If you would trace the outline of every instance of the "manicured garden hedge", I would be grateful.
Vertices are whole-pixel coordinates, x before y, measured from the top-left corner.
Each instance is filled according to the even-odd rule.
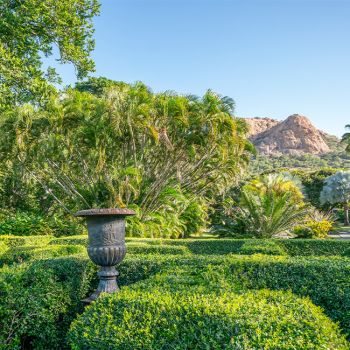
[[[220,240],[164,240],[128,239],[128,254],[118,269],[120,273],[119,284],[126,293],[159,292],[168,295],[180,294],[189,300],[198,296],[207,296],[216,300],[225,294],[229,294],[233,302],[240,294],[255,290],[267,289],[284,293],[290,291],[300,297],[309,297],[312,303],[323,308],[326,315],[334,321],[339,322],[344,335],[349,332],[350,306],[350,259],[343,256],[349,248],[349,242],[328,240]],[[60,238],[44,236],[43,240],[38,236],[30,237],[1,236],[0,241],[0,267],[0,349],[64,349],[68,348],[65,338],[71,322],[84,310],[81,300],[97,286],[96,268],[87,257],[85,246],[87,236],[79,236]],[[333,325],[321,320],[319,324],[330,330],[330,337],[337,332]],[[280,309],[291,297],[276,297],[276,304],[280,303]],[[310,333],[318,331],[310,320]],[[249,311],[242,319],[254,317]],[[80,346],[80,335],[76,334],[77,346]],[[267,345],[267,349],[281,348]],[[328,256],[312,257],[321,253]],[[303,329],[302,333],[308,333],[303,323]],[[260,300],[256,299],[256,305],[260,305]],[[233,315],[223,315],[231,319]],[[301,253],[311,255],[302,257]],[[130,298],[126,303],[133,303]],[[232,322],[238,321],[234,317]]]
[[[350,249],[350,240],[322,239],[274,239],[270,240],[258,239],[187,239],[183,240],[157,239],[147,239],[127,238],[127,246],[130,247],[129,252],[144,254],[156,253],[165,254],[170,250],[169,246],[187,247],[188,250],[184,248],[174,249],[172,254],[177,254],[189,252],[193,254],[205,255],[246,254],[288,255],[291,256],[331,256],[335,255],[342,256],[348,256]],[[52,236],[22,236],[0,235],[0,241],[11,247],[16,246],[31,246],[38,245],[43,246],[47,244],[54,245],[80,245],[87,246],[87,235],[81,235],[56,238]],[[152,246],[155,248],[148,248]]]
[[[9,350],[22,349],[64,349],[64,343],[65,335],[71,322],[78,312],[84,311],[80,300],[90,290],[90,282],[95,276],[96,269],[85,259],[65,258],[35,261],[29,264],[22,264],[11,267],[6,266],[0,269],[0,348]]]
[[[338,255],[343,256],[350,248],[350,240],[345,240],[329,239],[325,240],[321,239],[292,239],[288,240],[279,240],[278,243],[280,245],[286,250],[288,255],[293,256],[320,256],[324,255],[327,256]]]
[[[53,246],[41,246],[37,247],[27,246],[20,246],[12,247],[5,252],[0,258],[0,266],[6,264],[21,263],[30,260],[37,260],[53,258],[57,257],[61,257],[74,254],[84,253],[86,249],[84,247],[77,245],[55,245]]]
[[[322,312],[307,299],[300,299],[288,292],[284,293],[264,291],[239,295],[227,294],[220,296],[211,295],[173,294],[156,291],[147,292],[126,290],[122,294],[104,297],[86,310],[72,325],[69,335],[69,342],[74,350],[133,350],[188,349],[198,350],[209,349],[348,349],[348,344],[336,325],[324,316]]]

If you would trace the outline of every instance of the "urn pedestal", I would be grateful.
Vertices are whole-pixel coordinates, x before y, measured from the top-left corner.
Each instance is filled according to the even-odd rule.
[[[83,301],[89,303],[97,299],[101,292],[112,293],[119,291],[116,279],[118,274],[116,270],[115,265],[119,264],[124,258],[126,253],[125,238],[125,216],[136,215],[132,210],[124,209],[91,209],[77,212],[74,216],[81,217],[85,217],[87,222],[88,234],[89,241],[87,250],[90,258],[93,262],[102,267],[98,273],[99,279],[99,284],[96,291]]]

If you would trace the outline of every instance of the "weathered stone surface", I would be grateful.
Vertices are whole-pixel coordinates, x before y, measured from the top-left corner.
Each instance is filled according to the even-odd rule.
[[[252,136],[261,133],[270,128],[280,123],[280,121],[270,118],[262,118],[256,117],[254,118],[244,118],[248,126],[249,130],[248,136]]]
[[[250,138],[260,153],[268,155],[272,155],[289,154],[293,155],[308,154],[321,154],[329,152],[330,148],[327,144],[327,139],[328,135],[314,127],[308,118],[297,114],[293,114],[283,121],[279,121],[268,118],[247,118],[245,119],[250,129]]]

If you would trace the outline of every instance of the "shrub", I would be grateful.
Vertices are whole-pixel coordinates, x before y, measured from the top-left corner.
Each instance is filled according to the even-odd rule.
[[[241,192],[240,205],[237,209],[239,215],[237,219],[245,222],[247,233],[254,234],[254,236],[261,238],[270,238],[290,230],[298,223],[304,220],[306,213],[303,202],[303,196],[297,184],[291,179],[285,175],[281,174],[271,174],[260,177],[258,180],[253,180],[244,186]]]
[[[86,231],[85,227],[82,223],[82,222],[75,218],[69,217],[64,217],[66,218],[55,216],[46,219],[48,222],[48,224],[56,237],[67,236],[72,236],[81,234],[85,231]]]
[[[0,271],[0,288],[1,292],[0,305],[0,339],[1,349],[16,350],[16,349],[57,350],[65,349],[64,340],[68,327],[78,311],[82,311],[81,299],[87,294],[91,280],[95,275],[96,268],[85,259],[73,258],[57,259],[33,262],[29,265],[25,263],[14,267],[5,266]]]
[[[293,256],[340,256],[344,254],[346,250],[350,249],[350,241],[345,240],[327,239],[323,240],[305,239],[289,239],[285,240],[279,240],[275,242],[283,247],[286,251],[288,255]]]
[[[312,304],[308,299],[300,299],[291,294],[265,291],[240,295],[228,294],[222,296],[184,295],[167,294],[160,291],[149,293],[131,292],[127,290],[119,295],[114,295],[102,298],[90,307],[72,323],[69,335],[69,341],[73,350],[88,349],[100,350],[115,349],[131,350],[146,349],[259,349],[347,349],[347,344],[336,325],[323,315],[320,309]]]
[[[0,269],[0,348],[6,350],[28,349],[45,350],[60,350],[69,348],[64,341],[70,324],[78,312],[83,312],[82,299],[88,295],[97,285],[97,267],[84,257],[76,256],[71,257],[32,261],[12,266],[5,266]],[[166,258],[159,257],[155,259],[135,258],[128,256],[118,270],[121,276],[117,283],[122,286],[131,284],[145,279],[160,271]]]
[[[18,236],[41,235],[54,235],[58,237],[63,236],[77,235],[84,232],[84,226],[76,219],[58,217],[54,216],[50,217],[44,217],[40,215],[32,213],[20,212],[13,214],[9,213],[7,216],[1,215],[0,220],[0,235],[14,235]]]
[[[37,235],[49,235],[53,234],[53,231],[46,220],[42,216],[38,215],[25,213],[17,213],[11,216],[4,219],[0,222],[0,235],[14,235],[18,236]]]
[[[190,239],[186,240],[128,239],[128,248],[134,247],[147,254],[137,253],[127,254],[125,259],[117,269],[120,273],[118,283],[127,294],[143,291],[179,294],[191,301],[197,295],[211,295],[210,299],[229,293],[233,300],[239,298],[236,294],[251,290],[268,289],[280,291],[291,291],[301,297],[307,296],[317,305],[323,308],[326,314],[341,325],[345,332],[349,332],[350,302],[350,258],[338,256],[345,255],[350,248],[350,241],[330,240],[274,240]],[[83,235],[65,238],[55,238],[48,236],[0,236],[0,246],[7,248],[4,255],[13,261],[11,253],[28,254],[23,263],[0,268],[0,347],[4,344],[4,349],[17,349],[21,347],[27,349],[65,349],[69,346],[64,341],[70,323],[82,309],[81,300],[97,286],[96,267],[86,257],[86,236]],[[234,254],[277,254],[276,246],[280,248],[279,255],[285,252],[296,257],[258,255],[246,256]],[[85,254],[61,258],[51,258],[57,254],[69,254],[81,251]],[[336,257],[300,257],[300,255],[339,255]],[[185,254],[167,254],[174,251]],[[11,331],[12,319],[15,332]],[[308,333],[305,328],[301,333]]]
[[[233,256],[222,265],[230,271],[219,272],[224,274],[244,289],[259,289],[266,288],[274,290],[290,290],[300,296],[308,296],[315,304],[324,308],[326,314],[335,321],[339,321],[347,333],[350,329],[349,321],[350,313],[350,282],[349,278],[350,270],[350,260],[347,258],[336,257],[332,258],[307,258],[303,257],[291,258],[287,258],[264,256],[258,256],[254,258],[239,259]]]
[[[0,260],[2,256],[8,249],[8,247],[4,242],[0,241]]]
[[[51,245],[54,244],[63,245],[67,244],[70,245],[82,245],[86,247],[88,244],[88,236],[86,235],[75,235],[77,236],[61,237],[56,239],[52,239],[49,244]]]
[[[326,220],[318,221],[310,220],[308,221],[302,225],[297,225],[299,226],[294,227],[293,232],[297,237],[302,238],[324,238],[328,236],[328,234],[332,227],[332,223]]]
[[[85,248],[78,245],[55,245],[51,246],[38,247],[28,246],[22,246],[14,247],[6,252],[0,259],[0,263],[10,264],[15,263],[21,263],[30,260],[37,260],[53,258],[82,253],[86,252]]]
[[[247,240],[243,245],[240,250],[240,254],[244,254],[248,255],[255,254],[278,255],[286,255],[286,253],[283,248],[275,243],[274,241],[270,240]]]
[[[137,243],[138,244],[128,244],[127,247],[127,252],[131,253],[132,254],[159,254],[176,255],[180,254],[181,255],[189,253],[189,252],[188,248],[184,246],[166,245],[149,245]]]
[[[51,236],[46,235],[42,236],[20,236],[4,235],[0,235],[0,242],[4,243],[10,247],[23,246],[42,246],[47,244],[51,241],[53,237]]]

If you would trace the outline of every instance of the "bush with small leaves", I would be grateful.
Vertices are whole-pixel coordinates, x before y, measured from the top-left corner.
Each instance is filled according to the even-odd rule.
[[[250,255],[255,254],[277,255],[286,255],[286,253],[283,248],[277,244],[272,240],[247,240],[240,249],[240,254]]]
[[[326,220],[318,221],[310,220],[305,223],[294,227],[293,232],[297,237],[302,238],[326,238],[332,227],[332,223]]]
[[[73,350],[131,350],[190,349],[194,350],[211,349],[316,349],[348,349],[348,345],[344,337],[340,333],[338,326],[328,319],[319,308],[314,305],[307,299],[301,299],[288,292],[272,292],[267,290],[236,295],[228,293],[221,296],[185,294],[171,294],[160,291],[143,292],[126,290],[120,294],[103,297],[91,306],[72,323],[68,339]]]

